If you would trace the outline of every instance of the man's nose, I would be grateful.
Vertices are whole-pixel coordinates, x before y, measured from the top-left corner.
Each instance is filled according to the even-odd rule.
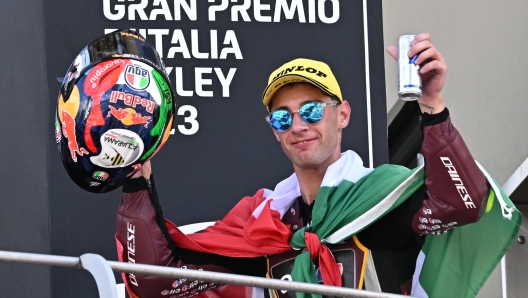
[[[291,129],[293,133],[300,132],[307,130],[308,126],[308,125],[300,116],[298,112],[292,114],[292,127]]]

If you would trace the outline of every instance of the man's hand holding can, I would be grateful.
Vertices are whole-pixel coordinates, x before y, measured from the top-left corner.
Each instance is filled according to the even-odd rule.
[[[418,100],[422,112],[432,114],[440,113],[444,108],[444,102],[441,92],[445,84],[447,70],[447,66],[442,56],[432,43],[429,33],[423,33],[416,36],[411,43],[411,47],[406,56],[410,58],[416,56],[413,63],[420,66],[419,70],[422,80],[422,95]],[[398,60],[398,48],[390,45],[387,49],[388,53],[395,59]]]

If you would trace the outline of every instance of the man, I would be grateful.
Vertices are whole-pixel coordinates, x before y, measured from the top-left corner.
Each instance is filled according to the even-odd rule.
[[[165,223],[152,178],[150,163],[146,163],[124,186],[118,217],[116,238],[122,261],[270,277],[288,280],[299,280],[385,292],[410,294],[417,257],[426,235],[440,235],[455,227],[478,221],[483,213],[489,189],[486,179],[475,163],[458,132],[453,127],[442,97],[447,67],[441,55],[431,43],[428,33],[415,37],[408,57],[417,56],[415,63],[421,66],[423,94],[418,103],[422,112],[423,143],[422,150],[426,163],[424,180],[422,171],[411,171],[388,165],[373,169],[364,168],[361,159],[353,151],[341,152],[342,131],[349,123],[352,108],[343,98],[336,80],[327,64],[307,59],[297,59],[282,66],[271,75],[263,97],[264,104],[270,113],[268,119],[277,140],[292,163],[295,173],[277,185],[274,191],[262,190],[252,197],[245,198],[221,221],[204,233],[184,236],[170,223]],[[207,297],[249,297],[270,294],[254,290],[201,282],[124,274],[124,279],[130,294],[139,297],[187,296],[200,295]],[[275,291],[271,294],[280,297],[293,297],[293,293]],[[389,46],[388,51],[396,60],[397,49]],[[307,250],[293,251],[291,247]]]

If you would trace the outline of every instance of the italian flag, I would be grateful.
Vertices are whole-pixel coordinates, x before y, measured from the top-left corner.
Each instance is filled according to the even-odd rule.
[[[418,297],[475,297],[500,260],[505,254],[516,237],[522,220],[522,215],[515,207],[504,191],[482,167],[477,163],[487,179],[491,189],[485,213],[478,222],[453,229],[441,236],[428,236],[419,256],[413,280],[412,295]]]
[[[127,76],[127,80],[132,87],[136,89],[142,89],[147,85],[148,81],[145,77],[140,76],[133,73],[128,73]]]
[[[243,198],[221,221],[206,229],[204,233],[185,235],[168,221],[169,231],[177,246],[199,251],[234,257],[255,257],[281,253],[294,249],[306,249],[296,257],[291,277],[296,281],[318,283],[312,260],[317,256],[324,284],[341,286],[341,279],[338,266],[325,244],[342,242],[352,237],[401,204],[423,185],[424,175],[422,167],[412,170],[400,166],[383,165],[374,169],[364,168],[361,158],[354,151],[346,151],[326,172],[312,212],[312,225],[292,234],[287,226],[281,222],[281,218],[300,194],[300,188],[295,174],[279,183],[274,190],[261,189],[252,197]],[[414,278],[412,295],[420,297],[474,297],[500,260],[516,236],[521,216],[509,199],[486,172],[492,190],[486,212],[477,223],[454,229],[441,236],[428,236],[419,257]],[[322,297],[297,292],[297,298]]]
[[[147,87],[149,82],[148,76],[148,72],[146,71],[138,65],[132,64],[133,65],[128,65],[126,69],[126,81],[132,88],[139,89],[143,89]]]

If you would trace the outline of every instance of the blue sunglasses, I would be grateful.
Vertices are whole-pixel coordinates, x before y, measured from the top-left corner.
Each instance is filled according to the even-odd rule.
[[[291,112],[285,109],[280,109],[273,112],[266,116],[266,121],[270,124],[272,128],[278,132],[283,132],[287,131],[292,127],[293,113],[299,113],[300,118],[307,124],[315,124],[321,121],[324,114],[324,108],[328,106],[334,106],[340,103],[335,101],[325,103],[314,101],[312,102],[308,102],[304,104],[296,111]]]

